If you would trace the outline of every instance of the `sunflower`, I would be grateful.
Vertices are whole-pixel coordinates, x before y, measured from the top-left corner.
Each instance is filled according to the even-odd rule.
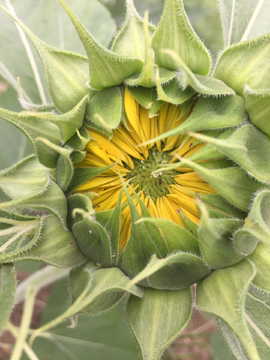
[[[148,210],[152,217],[170,220],[179,225],[184,226],[179,213],[181,212],[198,226],[200,219],[200,214],[196,202],[201,194],[215,194],[215,190],[193,170],[187,167],[180,166],[173,169],[166,170],[166,165],[178,162],[180,157],[187,158],[203,147],[202,143],[196,145],[196,139],[186,134],[178,136],[171,136],[164,140],[153,140],[150,144],[148,140],[154,139],[170,130],[175,129],[186,120],[192,110],[192,105],[181,115],[181,106],[164,103],[155,116],[149,118],[147,110],[140,105],[125,88],[124,101],[127,121],[114,130],[111,139],[103,133],[96,130],[88,130],[91,138],[85,149],[87,152],[84,160],[77,164],[78,167],[104,167],[118,162],[115,166],[77,188],[78,192],[90,192],[95,193],[93,200],[94,209],[98,212],[113,209],[118,201],[123,186],[121,177],[129,187],[129,192],[132,196],[132,189],[136,191],[138,195]],[[129,238],[131,227],[130,209],[126,206],[122,213],[121,229],[119,247],[124,248]],[[138,201],[135,197],[134,202],[140,215],[142,214]],[[121,204],[125,204],[127,200],[124,194],[121,200]]]
[[[43,62],[48,88],[53,104],[35,105],[20,99],[25,111],[18,113],[0,108],[0,116],[23,131],[32,143],[35,153],[0,173],[0,185],[7,198],[0,205],[0,261],[6,265],[0,268],[0,278],[6,278],[7,265],[12,276],[11,262],[24,259],[39,260],[54,266],[70,269],[69,280],[70,309],[36,331],[36,335],[51,328],[66,318],[80,314],[97,315],[110,309],[129,293],[126,303],[127,318],[138,343],[144,360],[159,360],[164,350],[188,323],[194,303],[190,286],[196,284],[196,303],[199,309],[213,314],[231,347],[253,359],[259,360],[258,351],[268,358],[257,339],[257,335],[268,345],[269,305],[269,297],[262,301],[262,291],[270,293],[269,218],[270,191],[269,90],[269,35],[231,45],[222,52],[216,64],[212,67],[210,54],[189,23],[182,0],[165,0],[163,14],[157,28],[149,23],[147,13],[143,19],[138,15],[132,0],[128,0],[126,21],[108,50],[98,43],[63,0],[59,0],[76,28],[87,56],[52,47],[38,38],[13,13],[9,13],[31,40]],[[254,338],[247,326],[246,320],[257,334]],[[8,288],[10,293],[15,294],[14,288]],[[260,309],[255,317],[253,309]],[[250,306],[251,301],[257,301],[256,305]],[[25,209],[32,211],[25,215]]]

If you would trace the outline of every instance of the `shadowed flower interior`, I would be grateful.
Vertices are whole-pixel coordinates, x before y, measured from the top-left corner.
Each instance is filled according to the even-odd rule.
[[[163,104],[156,116],[149,118],[147,111],[131,95],[126,88],[125,93],[125,109],[127,120],[126,126],[122,124],[114,131],[111,140],[104,134],[95,130],[89,130],[91,138],[85,149],[87,153],[85,158],[76,166],[83,167],[103,167],[118,162],[114,167],[77,188],[77,192],[92,192],[97,194],[93,197],[93,205],[96,211],[101,211],[113,209],[119,200],[120,194],[123,188],[121,178],[122,177],[128,186],[128,191],[132,197],[131,187],[134,189],[147,208],[152,217],[166,219],[183,226],[180,213],[187,217],[195,223],[199,223],[200,214],[196,202],[201,194],[215,194],[215,190],[190,168],[181,166],[174,169],[164,170],[164,166],[179,161],[179,157],[187,158],[205,145],[196,143],[196,139],[186,134],[168,137],[167,139],[155,141],[147,145],[140,145],[177,127],[186,120],[191,111],[191,107],[181,115],[181,107],[167,103]],[[122,212],[120,247],[124,248],[128,240],[131,228],[130,208],[126,206]],[[135,197],[134,202],[141,216],[141,210],[138,201]],[[126,194],[122,193],[121,204],[127,202]]]

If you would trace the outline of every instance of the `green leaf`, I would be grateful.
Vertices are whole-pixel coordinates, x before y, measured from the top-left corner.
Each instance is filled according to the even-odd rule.
[[[35,139],[40,136],[46,137],[48,140],[57,145],[61,145],[61,139],[60,132],[57,126],[45,120],[28,113],[23,112],[19,113],[14,112],[0,108],[0,115],[1,117],[17,127],[24,135],[26,135],[32,144],[37,155],[41,163],[48,167],[55,167],[58,158],[58,154],[52,149],[47,147],[44,143],[41,143]]]
[[[175,77],[172,81],[162,86],[161,85],[158,75],[157,77],[157,88],[158,100],[160,101],[164,101],[169,102],[176,105],[181,104],[188,100],[189,99],[193,96],[195,92],[191,88],[187,88],[184,90],[182,90],[181,86]]]
[[[109,218],[106,222],[102,222],[101,220],[102,214],[102,212],[96,214],[97,221],[101,222],[107,232],[109,236],[111,245],[112,247],[112,264],[117,265],[119,256],[119,244],[120,234],[121,212],[121,205],[122,193],[121,191],[119,197],[118,201]]]
[[[88,95],[86,95],[79,103],[74,106],[71,110],[64,114],[58,115],[51,113],[32,113],[28,116],[32,116],[38,119],[43,119],[51,122],[58,126],[59,130],[60,130],[61,136],[63,143],[65,143],[75,134],[77,129],[78,131],[83,125],[86,106],[88,102]],[[43,135],[43,132],[40,134]]]
[[[32,217],[19,215],[13,212],[7,211],[0,211],[0,262],[12,262],[15,256],[19,256],[24,253],[35,245],[40,238],[41,233],[43,225],[43,217]]]
[[[252,336],[260,357],[260,360],[268,360],[270,353],[269,330],[269,306],[270,294],[264,291],[262,291],[253,285],[250,285],[245,301],[245,312],[244,316],[250,332]],[[245,348],[236,335],[224,321],[217,320],[224,337],[233,353],[237,359],[250,360],[250,356],[248,356]]]
[[[238,129],[227,139],[220,139],[207,136],[200,134],[190,134],[194,137],[212,145],[239,165],[251,175],[261,182],[268,183],[270,182],[270,164],[270,143],[268,137],[258,129],[252,125],[245,125]]]
[[[185,74],[179,75],[179,81],[182,86],[185,87],[188,85],[192,87],[195,91],[201,94],[217,96],[215,95],[231,95],[236,93],[223,82],[211,76],[205,76],[194,74],[186,68],[184,69],[183,64],[180,68]]]
[[[267,21],[268,17],[269,6],[267,1],[237,0],[239,1],[229,0],[219,0],[219,4],[222,22],[223,34],[224,34],[226,47],[238,42],[250,39],[257,36],[262,35],[270,31],[269,21]]]
[[[100,90],[104,88],[120,84],[127,78],[132,75],[141,71],[143,64],[140,59],[120,55],[108,50],[104,47],[96,42],[96,41],[90,34],[67,5],[65,4],[63,0],[58,0],[66,11],[74,25],[86,50],[89,59],[90,73],[90,79],[89,84],[92,89]]]
[[[79,248],[76,242],[74,237],[70,231],[64,230],[62,225],[60,221],[53,215],[51,215],[44,218],[43,231],[41,235],[41,239],[37,246],[32,248],[29,252],[27,258],[40,260],[50,265],[62,268],[71,268],[80,265],[86,261],[86,258]]]
[[[181,332],[185,327],[190,319],[192,306],[192,298],[190,289],[186,289],[175,291],[166,291],[150,289],[145,289],[145,295],[143,300],[131,295],[127,304],[127,318],[131,328],[139,345],[143,360],[159,360],[163,352],[170,344]]]
[[[85,126],[93,127],[101,131],[103,127],[112,135],[112,130],[116,128],[119,124],[121,119],[123,109],[122,108],[122,99],[120,91],[117,87],[111,87],[102,90],[96,93],[91,99],[88,104],[85,115],[86,119]],[[89,119],[90,123],[87,121]]]
[[[85,213],[92,215],[96,214],[94,209],[93,209],[91,200],[92,194],[81,194],[77,193],[79,194],[74,194],[68,197],[68,219],[67,219],[69,227],[72,228],[73,224],[79,221],[83,220],[83,215],[84,217]]]
[[[233,240],[235,248],[241,253],[245,255],[248,255],[252,253],[256,247],[259,241],[259,239],[256,231],[252,231],[253,229],[248,228],[244,227],[236,231],[233,235]]]
[[[42,228],[35,237],[35,241],[31,242],[30,246],[26,246],[14,252],[9,255],[9,261],[14,260],[14,261],[29,260],[38,260],[53,266],[64,268],[71,268],[82,264],[87,260],[79,248],[71,232],[63,229],[63,225],[55,215],[50,215],[42,218]]]
[[[86,257],[93,261],[98,263],[105,267],[111,266],[112,262],[112,252],[110,240],[108,235],[105,229],[98,222],[94,221],[93,216],[90,215],[83,218],[85,219],[74,224],[72,228],[72,231],[75,237],[80,248]]]
[[[57,328],[50,331],[50,338],[38,337],[33,344],[33,349],[39,359],[46,358],[47,354],[58,360],[67,360],[67,353],[63,351],[63,345],[70,355],[76,356],[79,360],[89,360],[89,356],[93,360],[98,360],[102,359],[111,360],[118,360],[122,358],[130,360],[138,360],[138,351],[136,343],[131,333],[127,323],[122,313],[123,308],[118,306],[113,309],[97,317],[79,316],[77,325],[74,329],[70,327],[70,321],[60,324]],[[46,306],[42,314],[41,325],[52,320],[65,311],[67,307],[67,287],[66,280],[64,279],[57,282],[52,291]],[[21,360],[28,360],[27,354]]]
[[[162,16],[152,40],[152,46],[155,53],[155,62],[159,67],[177,71],[179,69],[175,65],[175,63],[168,54],[164,53],[163,50],[168,48],[176,52],[183,60],[192,72],[202,75],[207,75],[210,69],[211,60],[207,50],[194,32],[185,13],[182,0],[166,0]]]
[[[89,261],[83,267],[77,268],[71,271],[69,284],[69,288],[71,304],[67,310],[57,317],[35,331],[33,333],[31,340],[32,341],[41,333],[59,324],[66,319],[77,314],[82,312],[93,315],[97,315],[111,308],[118,303],[125,292],[129,292],[137,296],[142,297],[144,294],[144,290],[137,286],[128,289],[129,278],[121,272],[121,270],[117,268],[103,269],[95,270],[99,267]]]
[[[0,301],[1,305],[0,310],[0,334],[1,334],[8,320],[15,302],[16,285],[16,281],[15,270],[12,264],[0,264]]]
[[[87,131],[85,127],[83,127],[78,130],[77,130],[75,135],[69,139],[67,143],[66,144],[67,146],[72,148],[75,150],[79,151],[84,150],[84,149],[86,145],[90,140],[90,135],[88,131]]]
[[[147,88],[146,88],[142,86],[135,86],[133,87],[131,86],[127,87],[127,88],[130,93],[140,105],[147,109],[151,109],[151,108],[153,104],[157,99],[157,92],[155,87]]]
[[[249,255],[249,259],[255,264],[257,271],[257,272],[252,282],[254,285],[261,289],[265,291],[270,292],[270,245],[266,246],[266,245],[260,242],[257,246],[253,253]]]
[[[44,191],[48,183],[48,176],[47,169],[43,166],[39,164],[34,155],[22,160],[8,169],[1,171],[0,176],[1,186],[7,195],[11,198],[19,198],[17,199],[26,198],[35,194],[35,195]],[[25,179],[28,180],[26,183]]]
[[[234,355],[233,359],[250,360],[250,358],[247,354],[244,347],[235,333],[231,329],[226,322],[225,322],[220,319],[216,318],[216,321],[223,336],[223,338],[226,342],[226,344]]]
[[[157,226],[150,220],[152,219],[151,215],[149,211],[141,199],[138,195],[134,190],[135,189],[129,188],[131,189],[134,196],[138,202],[140,206],[142,215],[142,218],[145,219],[144,224],[146,229],[148,233],[154,241],[155,244],[161,256],[163,257],[167,255],[169,250],[167,245],[162,234]],[[143,220],[142,219],[137,222],[143,222]],[[146,221],[149,220],[151,221]]]
[[[156,82],[155,77],[155,70],[153,60],[153,52],[152,48],[150,44],[150,38],[152,34],[151,30],[149,35],[149,33],[148,12],[145,12],[143,24],[145,43],[144,42],[145,50],[145,55],[144,64],[141,73],[132,75],[127,79],[126,79],[125,83],[129,85],[134,86],[138,85],[150,88],[150,87],[154,86]],[[172,72],[168,71],[168,77],[170,78],[171,73]]]
[[[206,145],[188,157],[191,161],[205,160],[214,159],[226,159],[226,155],[222,154],[210,144],[206,144]],[[209,134],[209,136],[221,139],[227,139],[235,130],[234,128],[230,128],[227,130],[225,129],[221,130],[205,131],[201,133],[205,135]]]
[[[253,89],[246,85],[244,93],[244,98],[246,105],[247,112],[248,112],[251,123],[270,136],[270,127],[268,119],[270,115],[270,89],[264,89],[260,91]]]
[[[66,49],[77,53],[84,54],[84,49],[76,32],[73,25],[59,4],[55,1],[49,2],[46,0],[39,0],[38,7],[35,0],[27,0],[27,2],[12,3],[19,18],[41,39],[45,42],[60,49]],[[26,90],[33,102],[40,103],[40,97],[29,60],[17,29],[13,21],[2,9],[0,12],[0,39],[1,37],[0,46],[1,60],[4,64],[14,76],[18,75],[20,77],[22,86]],[[108,46],[110,43],[116,28],[115,23],[107,9],[97,0],[82,0],[76,3],[76,10],[77,14],[96,39],[104,46]],[[49,95],[47,92],[46,79],[43,75],[43,67],[38,55],[33,50],[33,55],[40,75],[40,79],[43,84],[44,89],[47,99]],[[88,64],[86,61],[86,76],[88,73]],[[17,91],[17,84],[15,79],[14,86]],[[68,0],[69,3],[73,4],[75,0]],[[16,56],[12,56],[15,52]]]
[[[234,233],[234,243],[236,248],[241,252],[247,255],[252,253],[256,247],[258,242],[261,241],[265,246],[269,247],[270,243],[270,235],[269,212],[270,194],[269,190],[263,190],[256,193],[251,208],[249,215],[245,220],[245,224],[243,228],[239,230]]]
[[[88,283],[89,274],[92,277],[91,284],[82,301],[79,306],[78,313],[93,316],[99,315],[103,312],[108,310],[117,304],[121,300],[127,290],[135,296],[143,297],[144,293],[143,289],[135,285],[128,289],[127,286],[130,280],[120,269],[116,268],[94,270],[94,269],[87,270],[86,268],[78,268],[70,272],[69,283],[70,295],[72,304],[78,299],[81,294],[82,290]]]
[[[253,196],[255,192],[261,189],[261,184],[256,181],[243,172],[240,168],[236,167],[220,168],[210,170],[203,166],[184,158],[181,158],[181,163],[183,166],[187,166],[191,168],[195,171],[219,193],[223,197],[231,203],[240,209],[247,212]]]
[[[228,219],[210,219],[206,209],[201,203],[198,203],[201,213],[200,223],[198,232],[198,236],[200,247],[201,253],[206,264],[210,267],[216,269],[225,267],[230,266],[237,263],[245,257],[241,254],[232,246],[231,237],[233,232],[243,224],[240,220]]]
[[[270,201],[270,191],[268,190],[263,190],[257,194],[251,209],[251,213],[252,217],[262,230],[269,236],[270,236],[270,205],[269,207]]]
[[[72,152],[72,149],[65,147],[58,146],[52,143],[48,140],[44,138],[38,137],[35,141],[40,141],[50,148],[51,149],[58,153],[59,155],[56,167],[56,182],[64,192],[67,188],[71,180],[73,173],[73,164],[70,157]]]
[[[73,174],[73,164],[70,158],[71,152],[72,151],[66,148],[60,148],[59,150],[61,151],[60,155],[58,159],[56,170],[56,181],[59,186],[63,191],[67,190],[69,184],[72,178]]]
[[[63,112],[70,111],[85,95],[89,93],[89,89],[86,88],[85,84],[87,81],[88,59],[75,53],[57,49],[46,44],[37,37],[19,20],[6,10],[13,19],[17,22],[27,35],[35,47],[39,55],[42,60],[46,76],[47,83],[50,94],[54,103],[59,110]]]
[[[0,172],[0,185],[11,200],[0,204],[0,209],[6,209],[12,207],[21,209],[25,207],[36,210],[45,210],[54,213],[60,220],[66,229],[67,203],[65,195],[49,175],[48,170],[40,164],[39,164],[34,155],[33,155],[24,159],[8,169]]]
[[[221,98],[199,98],[192,112],[189,116],[180,126],[157,137],[155,140],[161,140],[168,137],[182,134],[188,131],[192,131],[197,132],[197,131],[218,129],[234,127],[242,123],[247,119],[247,115],[244,102],[242,98],[238,96],[229,96]]]
[[[116,30],[115,22],[110,13],[99,1],[95,0],[87,1],[88,0],[83,0],[78,3],[73,0],[69,0],[66,2],[72,5],[76,3],[76,13],[78,16],[98,42],[104,46],[109,46]],[[83,53],[84,49],[81,43],[77,34],[75,36],[74,28],[73,24],[69,20],[67,15],[63,12],[62,12],[60,17],[58,13],[57,15],[61,18],[57,20],[64,22],[63,23],[64,33],[65,49],[66,49],[80,53]],[[55,38],[55,34],[53,37],[51,34],[51,37]],[[46,0],[43,1],[47,4]],[[51,16],[54,14],[50,14]]]
[[[209,214],[210,219],[211,218],[220,218],[245,219],[246,217],[246,213],[244,212],[232,205],[226,200],[221,196],[217,194],[200,194],[198,199],[202,202],[205,206]],[[194,196],[196,195],[198,197],[195,193]]]
[[[165,238],[165,242],[167,249],[165,256],[176,251],[185,251],[194,253],[199,255],[199,245],[197,240],[190,232],[176,224],[168,220],[159,219],[155,218],[148,218],[144,217],[141,221],[145,223],[152,223],[156,225],[162,232]]]
[[[133,87],[129,86],[131,87],[127,87],[128,90],[138,103],[147,109],[148,109],[148,114],[149,118],[151,118],[156,115],[157,112],[164,102],[160,100],[157,100],[158,96],[157,92],[156,87],[147,88],[140,86],[135,86]]]
[[[229,329],[233,331],[245,349],[250,359],[255,360],[260,360],[260,357],[244,317],[244,312],[245,300],[248,288],[256,272],[255,268],[248,260],[243,260],[239,263],[227,268],[214,271],[211,275],[197,285],[196,305],[201,310],[213,314],[219,318]]]
[[[144,16],[144,20],[139,21],[138,18],[136,23],[141,22],[142,29],[143,31],[144,41],[141,45],[145,47],[144,54],[144,64],[142,70],[140,74],[134,74],[124,81],[128,85],[135,86],[140,85],[149,88],[153,87],[156,83],[157,79],[156,78],[156,72],[153,61],[154,54],[152,48],[150,44],[150,39],[154,31],[154,28],[149,28],[148,17],[148,11],[146,11]],[[166,69],[162,69],[161,74],[161,82],[163,83],[168,81],[174,77],[175,73]],[[138,32],[136,36],[138,40]]]
[[[80,168],[78,167],[73,169],[73,176],[67,190],[67,194],[72,192],[81,185],[85,183],[94,177],[112,168],[115,164],[113,164],[105,167],[97,168]]]
[[[270,75],[269,66],[270,45],[269,40],[269,35],[266,35],[231,46],[221,54],[215,69],[213,76],[221,80],[231,88],[239,95],[242,97],[246,84],[252,88],[257,89],[265,89],[269,88]]]
[[[204,261],[198,256],[190,253],[180,252],[168,255],[166,258],[160,259],[154,254],[145,268],[136,276],[132,280],[129,286],[142,281],[142,280],[146,279],[145,283],[152,288],[163,290],[178,290],[186,288],[209,275],[209,270]]]
[[[163,51],[170,56],[175,61],[175,65],[178,69],[179,73],[177,77],[179,84],[181,88],[185,89],[189,86],[197,92],[202,94],[209,95],[231,95],[236,93],[225,84],[221,81],[211,76],[206,76],[194,74],[190,69],[175,51],[168,49]]]
[[[254,286],[250,286],[246,299],[246,312],[245,316],[251,333],[258,350],[261,360],[268,360],[270,353],[270,337],[269,326],[270,314],[269,310],[270,294],[262,291]]]
[[[121,55],[125,55],[127,54],[132,57],[139,58],[144,61],[145,59],[145,51],[146,43],[145,39],[144,20],[140,17],[135,8],[132,0],[126,2],[126,17],[125,22],[121,29],[117,34],[112,45],[111,50],[116,53]],[[152,36],[155,30],[155,26],[149,23],[147,25],[148,27],[149,35]]]
[[[126,188],[126,185],[123,183],[128,202],[128,205],[130,209],[131,219],[131,223],[132,221],[130,236],[125,247],[121,261],[121,267],[128,276],[132,278],[136,276],[140,271],[142,271],[147,264],[153,254],[157,254],[160,256],[155,240],[149,232],[145,225],[141,222],[137,222],[140,220],[140,216],[136,207],[131,197]]]

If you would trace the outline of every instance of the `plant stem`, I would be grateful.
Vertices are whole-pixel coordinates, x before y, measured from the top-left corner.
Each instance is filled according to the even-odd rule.
[[[47,102],[43,86],[38,70],[32,51],[28,42],[26,38],[26,36],[24,32],[18,24],[16,22],[16,27],[19,33],[21,40],[23,44],[30,63],[34,76],[35,80],[38,90],[42,104],[47,104]],[[9,0],[6,0],[6,4],[8,9],[13,16],[17,18],[17,16],[12,5],[11,4]]]
[[[39,360],[35,353],[33,351],[26,342],[25,342],[23,346],[24,351],[25,351],[28,356],[30,360]],[[6,325],[7,328],[14,337],[15,338],[17,338],[19,335],[18,329],[11,323],[9,321]]]
[[[23,314],[20,329],[14,349],[12,355],[11,360],[20,360],[21,356],[28,333],[28,329],[29,329],[33,311],[35,298],[36,294],[36,290],[31,286],[28,286],[26,299],[25,301]]]

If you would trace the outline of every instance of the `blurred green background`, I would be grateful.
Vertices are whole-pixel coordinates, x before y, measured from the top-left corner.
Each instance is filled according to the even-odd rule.
[[[50,338],[39,338],[35,341],[34,350],[40,360],[50,359],[65,360],[69,359],[114,360],[124,359],[133,360],[138,359],[138,347],[123,316],[123,304],[115,309],[97,318],[80,317],[78,325],[75,329],[68,328],[69,322],[63,323],[58,328],[53,330]],[[17,77],[19,77],[21,86],[27,95],[25,100],[35,103],[40,104],[41,100],[29,61],[17,29],[10,17],[0,8],[0,107],[16,111],[22,111],[17,94]],[[12,2],[19,18],[39,37],[50,45],[85,54],[83,47],[70,21],[56,0],[17,0]],[[125,0],[68,0],[67,2],[91,33],[105,46],[109,46],[116,32],[124,21],[125,15]],[[193,27],[210,51],[214,59],[223,45],[220,18],[215,0],[184,0],[186,10]],[[30,142],[18,129],[0,118],[0,169],[4,169],[33,152]],[[68,305],[67,284],[64,278],[56,284],[52,292],[42,318],[42,324],[47,322],[65,310]],[[163,0],[133,0],[139,13],[143,16],[145,10],[149,10],[149,19],[154,25],[158,24],[163,8]],[[231,359],[230,355],[219,334],[215,334],[212,343],[214,351],[214,358],[220,360],[227,360]],[[32,45],[30,44],[37,66],[46,97],[47,103],[51,103],[41,61]],[[16,269],[34,273],[42,264],[38,262],[24,261],[16,264]],[[6,0],[0,0],[1,5],[6,5]],[[5,199],[0,190],[0,201]]]

